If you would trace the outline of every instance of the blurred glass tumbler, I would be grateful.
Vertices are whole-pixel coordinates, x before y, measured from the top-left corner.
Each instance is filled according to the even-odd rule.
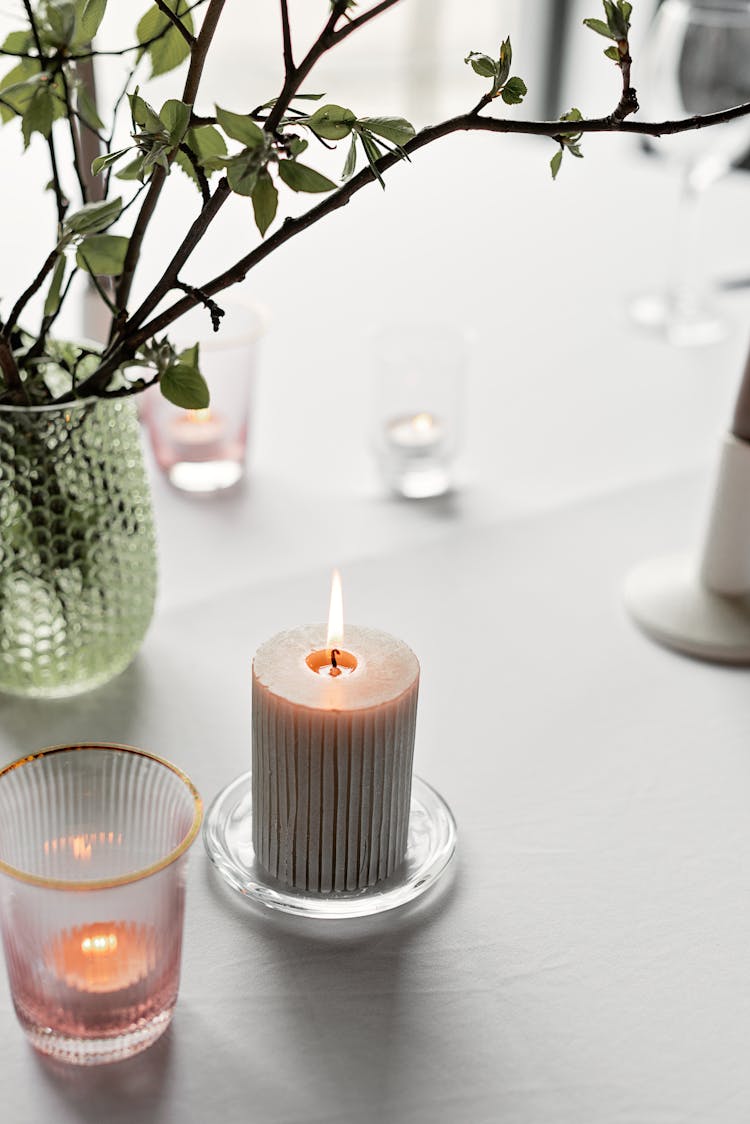
[[[121,1060],[146,1048],[167,1029],[178,997],[187,854],[203,819],[201,799],[189,779],[172,765],[142,751],[109,743],[54,747],[15,762],[0,771],[0,921],[11,992],[18,1019],[35,1048],[62,1061],[85,1065]]]
[[[209,385],[211,402],[206,410],[184,410],[172,405],[156,390],[152,392],[145,416],[157,462],[175,488],[191,493],[213,494],[237,484],[244,475],[248,432],[253,405],[259,340],[265,327],[265,318],[261,310],[249,304],[222,303],[225,312],[219,333],[211,333],[207,310],[199,308],[176,323],[174,339],[179,351],[200,342],[200,368]]]
[[[435,497],[446,493],[454,484],[454,462],[458,448],[461,423],[462,394],[468,351],[466,334],[458,329],[437,325],[395,326],[379,333],[373,338],[375,453],[384,481],[392,491],[406,498],[417,499]]]

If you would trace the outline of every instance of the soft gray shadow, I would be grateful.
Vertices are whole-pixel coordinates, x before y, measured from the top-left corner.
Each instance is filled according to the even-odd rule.
[[[171,1026],[160,1039],[145,1051],[127,1060],[98,1066],[75,1066],[56,1061],[35,1052],[39,1082],[47,1085],[51,1096],[66,1103],[71,1117],[90,1124],[135,1124],[148,1124],[162,1119],[164,1103],[167,1099],[173,1047]]]
[[[420,517],[438,522],[451,522],[461,517],[464,493],[458,490],[452,490],[441,496],[422,499],[409,499],[394,493],[379,499],[379,503],[388,505],[395,504],[402,510],[412,509],[416,518]]]
[[[140,659],[136,659],[126,670],[107,684],[90,692],[64,699],[29,699],[0,695],[0,719],[9,749],[6,763],[23,754],[37,750],[51,744],[71,744],[84,741],[108,741],[127,742],[137,716],[145,681]]]
[[[438,998],[424,992],[425,948],[439,946],[439,925],[462,893],[456,860],[441,882],[413,904],[374,917],[341,921],[313,921],[256,907],[226,887],[216,870],[208,870],[213,896],[221,909],[246,925],[248,945],[261,946],[260,955],[270,979],[284,983],[274,989],[275,1020],[285,1027],[285,1053],[301,1089],[315,1088],[318,1105],[336,1106],[335,1123],[377,1124],[392,1119],[403,1090],[413,1082],[409,1071],[423,1045],[414,1028],[432,1023]],[[440,1057],[433,1057],[432,1064],[441,1065]]]

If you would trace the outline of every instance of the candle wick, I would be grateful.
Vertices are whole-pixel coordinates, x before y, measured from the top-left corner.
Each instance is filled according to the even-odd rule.
[[[336,656],[340,654],[340,650],[334,647],[331,651],[331,661],[332,667],[330,675],[335,676],[339,676],[341,673],[337,663]]]

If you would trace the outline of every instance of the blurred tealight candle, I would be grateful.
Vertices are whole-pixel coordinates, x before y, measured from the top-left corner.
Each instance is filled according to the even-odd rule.
[[[440,421],[429,412],[422,412],[409,417],[402,417],[394,419],[387,425],[387,439],[392,445],[400,450],[412,451],[417,455],[434,452],[441,444],[444,434],[444,428]]]

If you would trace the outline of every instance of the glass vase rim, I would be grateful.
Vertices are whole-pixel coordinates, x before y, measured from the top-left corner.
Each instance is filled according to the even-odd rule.
[[[45,748],[17,759],[0,769],[0,784],[5,776],[36,761],[58,754],[97,750],[122,752],[151,761],[174,773],[191,795],[193,803],[193,817],[190,827],[178,845],[156,862],[149,865],[116,877],[93,880],[55,879],[32,874],[11,865],[0,859],[0,873],[26,884],[51,890],[79,892],[111,889],[141,881],[169,867],[187,852],[199,833],[203,817],[203,801],[195,785],[185,772],[168,760],[148,751],[124,744],[103,741],[59,744]]]
[[[77,398],[67,401],[52,401],[47,403],[18,405],[6,403],[0,403],[0,413],[31,414],[42,414],[54,411],[59,412],[67,410],[75,410],[101,402],[108,402],[118,400],[107,397],[103,397],[96,395],[90,395],[84,398]]]

